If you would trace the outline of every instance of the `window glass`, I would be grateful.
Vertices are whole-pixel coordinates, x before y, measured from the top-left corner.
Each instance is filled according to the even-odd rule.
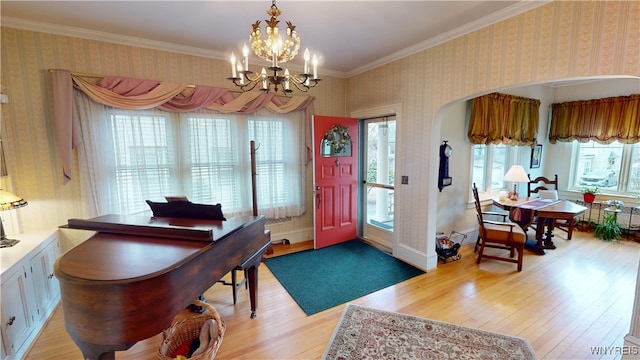
[[[618,190],[621,177],[621,172],[625,146],[617,142],[609,144],[601,144],[594,142],[578,143],[577,163],[575,167],[575,171],[574,184],[576,187],[597,186],[602,190]]]
[[[629,169],[629,176],[628,187],[627,191],[632,192],[640,193],[640,143],[637,143],[632,146],[632,152]]]
[[[493,146],[492,168],[491,179],[491,191],[498,191],[504,188],[504,184],[503,177],[507,170],[508,156],[508,146],[501,144]]]
[[[256,180],[258,204],[282,205],[287,203],[288,199],[286,189],[290,187],[287,174],[287,166],[283,139],[285,139],[285,130],[283,121],[273,120],[249,120],[249,138],[259,144],[260,151],[256,151],[256,172],[261,175]]]
[[[145,200],[176,194],[175,189],[171,180],[175,162],[169,143],[168,129],[168,118],[160,116],[142,115],[137,116],[125,115],[112,115],[111,120],[115,160],[115,170],[116,192],[120,211],[127,214],[143,211],[147,208]]]
[[[302,113],[286,116],[258,111],[250,117],[227,114],[219,115],[209,112],[180,114],[156,111],[128,111],[116,110],[109,112],[111,140],[113,147],[113,174],[110,165],[106,171],[107,193],[115,198],[110,211],[121,214],[130,214],[149,211],[145,200],[163,201],[165,196],[185,195],[193,202],[209,204],[222,203],[225,215],[249,214],[252,208],[252,188],[249,144],[252,139],[256,142],[256,190],[260,213],[269,218],[281,218],[300,215],[304,209],[303,187],[301,174],[304,165],[300,149],[304,133]]]
[[[473,161],[472,178],[472,183],[475,183],[477,188],[483,192],[485,188],[485,171],[487,160],[487,145],[473,145],[473,152],[472,157]]]
[[[502,144],[494,145],[489,145],[477,144],[473,146],[473,159],[472,180],[476,185],[480,192],[485,192],[489,193],[501,190],[505,187],[503,179],[505,173],[510,165],[510,154],[513,147]]]
[[[217,203],[225,204],[225,208],[239,208],[240,204],[238,194],[240,190],[234,178],[238,167],[236,152],[231,142],[232,136],[232,125],[229,119],[201,117],[191,117],[187,119],[188,135],[188,142],[190,146],[190,170],[191,176],[186,179],[190,184],[191,201],[208,204]]]

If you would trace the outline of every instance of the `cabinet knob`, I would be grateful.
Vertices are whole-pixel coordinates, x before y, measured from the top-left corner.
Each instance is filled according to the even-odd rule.
[[[14,322],[16,318],[14,317],[16,316],[11,316],[9,319],[9,321],[7,323],[8,326],[11,326]]]

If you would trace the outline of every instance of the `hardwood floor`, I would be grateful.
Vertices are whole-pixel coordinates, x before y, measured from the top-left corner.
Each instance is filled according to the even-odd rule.
[[[573,240],[566,241],[561,231],[555,238],[557,249],[543,256],[525,252],[523,272],[517,273],[515,264],[486,260],[477,266],[471,240],[461,248],[462,260],[445,264],[439,263],[437,269],[353,301],[359,305],[410,314],[516,336],[528,339],[540,359],[579,359],[616,358],[592,354],[591,347],[622,346],[624,336],[629,332],[640,248],[640,243],[624,240],[618,243],[607,243],[592,237],[590,233],[574,232]],[[259,305],[257,318],[250,319],[248,292],[241,289],[237,305],[233,306],[230,287],[216,284],[204,294],[207,300],[214,305],[226,322],[227,328],[217,359],[317,359],[321,357],[343,309],[343,305],[307,317],[263,264],[259,271]],[[28,353],[25,359],[82,359],[81,354],[64,329],[62,312],[60,306]],[[153,359],[162,339],[160,335],[138,343],[126,352],[116,352],[116,359]],[[275,255],[304,248],[309,244],[275,245]]]

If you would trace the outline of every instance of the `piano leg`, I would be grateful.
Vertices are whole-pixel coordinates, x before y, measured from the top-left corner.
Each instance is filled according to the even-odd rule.
[[[135,344],[123,345],[103,345],[87,343],[79,340],[73,339],[81,351],[85,360],[115,360],[115,351],[123,351],[128,349]]]
[[[251,305],[251,318],[255,318],[257,315],[256,311],[257,309],[257,301],[258,279],[258,268],[263,259],[265,253],[271,244],[269,238],[265,238],[267,242],[262,246],[262,248],[255,253],[248,259],[244,263],[240,265],[240,268],[245,270],[249,288],[250,299]]]
[[[256,310],[257,312],[257,301],[258,279],[258,268],[260,261],[256,264],[252,264],[246,269],[247,273],[249,288],[250,299],[251,307],[251,318],[255,318],[257,315]]]

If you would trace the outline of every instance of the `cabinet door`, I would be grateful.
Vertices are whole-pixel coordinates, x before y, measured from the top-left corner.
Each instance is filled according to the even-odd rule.
[[[31,258],[30,264],[35,294],[36,307],[35,309],[39,320],[43,320],[50,312],[57,302],[60,290],[58,282],[53,273],[53,266],[56,259],[60,252],[57,239],[54,239],[48,246]]]
[[[26,282],[26,274],[23,269],[16,272],[4,281],[1,286],[2,316],[2,332],[5,350],[9,356],[18,351],[33,330],[32,319],[29,314],[29,306],[28,301],[29,297],[28,288]]]

